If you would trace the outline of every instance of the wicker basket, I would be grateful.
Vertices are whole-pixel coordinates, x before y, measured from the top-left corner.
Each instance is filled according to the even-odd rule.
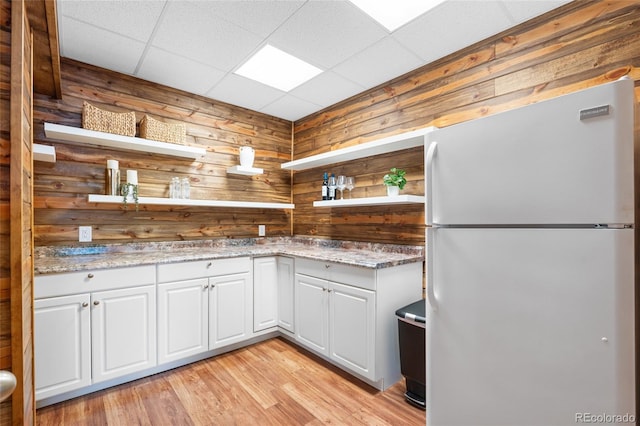
[[[140,123],[140,137],[153,140],[173,143],[184,144],[186,140],[186,129],[184,123],[167,123],[157,120],[150,116],[145,115]]]
[[[136,117],[134,112],[130,112],[120,113],[103,110],[84,101],[83,107],[82,120],[82,127],[86,129],[122,135],[129,136],[135,136],[136,130]]]

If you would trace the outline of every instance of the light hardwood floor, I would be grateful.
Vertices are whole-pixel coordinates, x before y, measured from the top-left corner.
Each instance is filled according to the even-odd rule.
[[[203,361],[37,410],[37,425],[177,425],[386,425],[425,425],[425,412],[404,402],[404,381],[399,382],[383,393],[359,381],[308,352],[279,337]]]

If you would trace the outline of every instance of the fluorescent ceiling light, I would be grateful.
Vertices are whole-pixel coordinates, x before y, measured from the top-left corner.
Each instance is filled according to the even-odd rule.
[[[408,22],[412,20],[445,1],[446,0],[349,0],[355,5],[385,27],[391,32]]]
[[[287,92],[301,84],[309,80],[323,71],[293,56],[267,44],[239,68],[235,73],[240,75]]]

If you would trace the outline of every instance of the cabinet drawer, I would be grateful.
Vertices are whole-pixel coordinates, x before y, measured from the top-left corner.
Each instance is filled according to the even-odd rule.
[[[130,287],[155,284],[155,265],[145,265],[133,267],[105,269],[42,275],[36,275],[34,279],[34,298],[52,297],[82,293],[115,289]]]
[[[240,273],[251,271],[251,259],[248,257],[240,257],[238,258],[233,258],[209,260],[193,261],[165,264],[161,264],[157,266],[158,283],[176,281]]]
[[[375,283],[376,273],[375,269],[359,267],[331,262],[325,262],[307,259],[296,259],[295,267],[296,273],[314,277],[370,290],[375,290]]]
[[[349,285],[369,290],[376,291],[376,273],[375,269],[339,264],[331,264],[329,271],[329,280],[335,282]]]

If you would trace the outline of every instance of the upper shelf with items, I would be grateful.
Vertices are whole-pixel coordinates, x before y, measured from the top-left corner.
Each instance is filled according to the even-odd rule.
[[[281,165],[282,169],[295,170],[304,170],[327,165],[340,162],[353,160],[371,156],[383,154],[424,145],[425,135],[437,128],[431,126],[424,128],[388,137],[370,142],[328,152],[288,162]]]
[[[45,137],[70,142],[88,144],[122,150],[137,151],[159,154],[192,159],[198,159],[206,156],[206,149],[202,148],[170,143],[162,142],[140,138],[101,132],[85,129],[49,123],[44,123]]]

